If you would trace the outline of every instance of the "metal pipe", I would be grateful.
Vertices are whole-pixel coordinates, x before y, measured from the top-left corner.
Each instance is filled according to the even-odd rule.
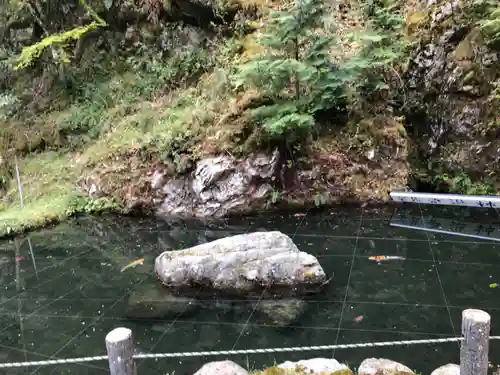
[[[474,195],[447,194],[427,193],[405,192],[394,191],[389,193],[391,198],[394,202],[409,203],[415,203],[437,205],[446,205],[468,207],[493,208],[500,208],[500,196]]]

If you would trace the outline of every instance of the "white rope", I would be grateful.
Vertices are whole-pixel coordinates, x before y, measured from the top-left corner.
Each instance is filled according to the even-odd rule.
[[[145,353],[137,354],[133,356],[135,359],[162,358],[197,357],[227,355],[260,354],[307,351],[345,349],[375,347],[399,346],[410,345],[444,343],[462,341],[463,337],[452,337],[448,338],[392,341],[333,345],[312,346],[292,347],[257,349],[230,350],[214,351],[183,352],[161,353],[153,353],[149,354]],[[4,363],[0,363],[0,368],[11,368],[50,365],[90,362],[108,360],[108,356],[98,356],[74,358],[34,361]],[[494,340],[500,339],[500,336],[490,336],[489,339]]]

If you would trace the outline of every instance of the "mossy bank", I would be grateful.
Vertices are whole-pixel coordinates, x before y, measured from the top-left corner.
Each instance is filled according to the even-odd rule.
[[[315,0],[292,3],[276,1],[223,2],[200,1],[90,2],[78,1],[67,7],[53,6],[49,11],[12,1],[0,7],[2,49],[0,63],[0,235],[14,233],[64,219],[73,213],[112,210],[127,213],[156,213],[195,216],[230,215],[291,205],[323,205],[348,201],[385,202],[389,190],[406,186],[467,193],[496,193],[498,185],[500,85],[498,3],[486,1],[438,1],[426,6],[411,1],[379,2],[349,1],[333,6]],[[24,207],[20,205],[16,166],[19,170]]]

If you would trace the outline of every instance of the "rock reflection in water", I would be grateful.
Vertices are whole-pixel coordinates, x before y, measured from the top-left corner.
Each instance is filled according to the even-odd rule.
[[[151,282],[140,286],[131,292],[128,301],[126,317],[133,320],[137,319],[142,320],[147,319],[180,320],[195,316],[203,315],[205,317],[212,316],[218,321],[243,321],[248,318],[249,313],[254,311],[255,319],[261,324],[283,327],[293,324],[298,321],[304,312],[307,304],[302,298],[262,299],[225,299],[199,293],[198,297],[189,297],[174,295],[161,285]]]

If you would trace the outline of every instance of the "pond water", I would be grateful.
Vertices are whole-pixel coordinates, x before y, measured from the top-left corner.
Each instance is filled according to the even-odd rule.
[[[0,362],[31,361],[105,354],[104,336],[115,327],[124,326],[133,330],[137,351],[146,353],[203,351],[392,341],[460,336],[461,310],[471,307],[484,309],[492,315],[492,335],[500,335],[500,288],[491,288],[490,284],[500,281],[500,243],[489,240],[389,226],[392,209],[346,208],[319,212],[308,211],[305,215],[271,215],[197,223],[124,218],[81,218],[29,235],[35,256],[31,258],[27,238],[0,242]],[[306,299],[306,309],[297,319],[286,326],[275,324],[256,313],[255,305],[234,301],[231,308],[225,301],[162,320],[129,319],[126,313],[131,295],[143,294],[156,283],[151,271],[154,258],[164,249],[181,248],[240,233],[259,230],[279,230],[291,236],[299,248],[316,256],[328,274],[334,274],[333,280],[324,292]],[[366,357],[384,357],[399,361],[424,374],[441,365],[459,360],[458,342],[409,346],[336,349],[335,358],[355,368]],[[500,225],[499,214],[485,210],[422,207],[403,208],[404,220],[418,226],[421,218],[434,218],[427,224],[438,228],[494,236]],[[138,361],[138,375],[193,374],[204,362],[227,358],[223,357],[194,357]],[[108,374],[106,361],[88,363],[2,369],[1,374]],[[231,356],[232,360],[252,369],[287,360],[332,356],[332,351],[305,351],[301,352]],[[406,259],[377,264],[367,258],[373,255],[399,256]],[[122,266],[139,257],[145,257],[145,265],[119,272]],[[490,361],[500,363],[497,341],[491,341]]]

